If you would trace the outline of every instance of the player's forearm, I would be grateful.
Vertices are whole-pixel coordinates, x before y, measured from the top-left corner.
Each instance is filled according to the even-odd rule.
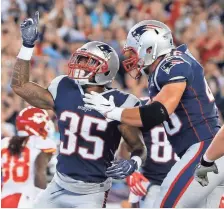
[[[124,109],[121,116],[121,122],[126,124],[129,125],[137,127],[142,127],[142,121],[140,115],[139,108],[137,107],[133,108]]]
[[[130,148],[124,140],[125,139],[122,139],[117,150],[115,154],[115,159],[119,160],[122,159],[130,159],[130,153],[131,155],[130,150]]]
[[[39,171],[39,173],[35,175],[35,187],[37,187],[41,189],[45,189],[47,186],[47,177],[46,172],[40,173]]]
[[[47,185],[47,176],[46,174],[47,166],[52,156],[52,154],[51,153],[47,153],[41,152],[38,156],[35,162],[35,174],[34,183],[36,187],[43,189],[45,189]]]
[[[123,123],[133,126],[142,127],[146,130],[149,130],[169,119],[169,117],[168,112],[166,108],[162,103],[158,101],[155,101],[150,104],[144,106],[132,108],[133,109],[123,109],[121,115],[117,116],[120,111],[119,110],[121,108],[117,108],[118,110],[112,111],[109,118],[113,119],[117,119],[121,121]]]
[[[131,153],[131,158],[136,157],[134,156],[138,156],[141,160],[141,165],[143,165],[145,163],[147,155],[147,149],[145,145],[141,145],[141,147],[134,149]]]
[[[126,150],[126,152],[131,152],[131,157],[136,156],[137,156],[141,159],[141,163],[144,163],[146,159],[147,154],[147,150],[145,145],[144,142],[143,137],[141,132],[138,128],[130,126],[123,124],[121,124],[119,128],[120,131],[123,138],[125,142],[123,142],[123,148],[127,149]]]
[[[11,83],[11,87],[15,90],[20,87],[22,87],[24,84],[29,82],[29,71],[30,61],[28,60],[24,60],[17,58],[14,67],[12,77]]]
[[[207,150],[205,154],[208,159],[214,161],[218,159],[223,156],[224,156],[224,126],[222,126],[222,127],[216,135],[214,139],[211,144]]]

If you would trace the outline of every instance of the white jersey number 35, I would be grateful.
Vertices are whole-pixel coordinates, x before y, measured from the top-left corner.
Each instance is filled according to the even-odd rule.
[[[89,133],[93,123],[94,124],[98,125],[96,127],[97,131],[105,131],[107,128],[107,121],[105,120],[85,115],[82,120],[80,116],[74,112],[70,112],[66,111],[61,114],[60,119],[62,121],[70,120],[70,123],[68,129],[65,129],[65,133],[63,134],[68,137],[67,141],[67,145],[62,141],[60,145],[60,153],[67,155],[70,155],[76,152],[77,153],[83,158],[87,159],[96,160],[102,157],[103,156],[104,140],[102,139],[98,136],[93,136]],[[92,142],[94,148],[92,153],[89,152],[88,148],[77,146],[77,136],[81,136],[83,140],[87,141],[88,142]]]

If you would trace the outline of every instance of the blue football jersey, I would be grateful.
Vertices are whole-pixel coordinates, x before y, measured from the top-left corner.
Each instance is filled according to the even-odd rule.
[[[205,79],[203,68],[190,53],[185,45],[180,45],[177,49],[166,55],[162,61],[158,65],[149,79],[149,94],[151,98],[158,94],[163,87],[164,86],[170,83],[177,82],[186,82],[187,84],[186,88],[178,105],[174,113],[170,115],[170,120],[163,123],[168,136],[168,138],[176,153],[181,156],[191,145],[201,141],[212,139],[219,129],[220,127],[218,121],[218,111],[214,101],[214,98]]]
[[[149,131],[143,133],[145,144],[147,148],[147,157],[146,161],[142,167],[142,174],[152,183],[159,185],[161,185],[164,179],[165,178],[172,167],[176,162],[178,159],[178,157],[173,150],[173,149],[167,138],[167,136],[163,126],[161,125],[155,127]],[[148,100],[148,99],[141,100],[141,104],[145,105]]]
[[[76,81],[65,76],[59,76],[52,81],[48,89],[51,93],[54,100],[55,108],[55,112],[57,116],[60,135],[60,152],[58,156],[57,171],[72,178],[86,182],[103,182],[106,178],[105,173],[106,169],[114,158],[114,154],[118,147],[121,137],[118,127],[120,123],[115,121],[111,122],[107,122],[104,116],[94,110],[84,107],[83,96],[84,98],[84,89]],[[125,107],[132,107],[139,104],[139,100],[134,96],[114,89],[103,91],[102,95],[109,100],[109,95],[113,95],[116,106]]]

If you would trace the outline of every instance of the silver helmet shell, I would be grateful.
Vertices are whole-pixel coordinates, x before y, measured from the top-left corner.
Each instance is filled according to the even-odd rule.
[[[171,31],[168,26],[161,22],[154,20],[145,20],[138,23],[132,27],[128,34],[126,43],[124,49],[124,50],[132,48],[135,52],[138,57],[137,64],[142,67],[141,70],[142,74],[144,68],[152,64],[159,56],[164,55],[170,52],[174,48],[173,39],[171,32]]]
[[[68,65],[70,69],[69,76],[78,81],[82,85],[104,85],[112,82],[116,75],[119,69],[119,60],[118,56],[116,52],[112,47],[105,43],[97,41],[93,41],[85,44],[77,50],[72,56],[70,60]],[[80,58],[85,58],[88,60],[84,64],[80,64]]]

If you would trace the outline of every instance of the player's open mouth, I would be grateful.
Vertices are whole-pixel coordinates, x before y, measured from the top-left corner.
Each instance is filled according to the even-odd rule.
[[[88,79],[93,76],[91,75],[94,73],[80,69],[76,69],[75,71],[74,69],[74,78],[81,79]]]

